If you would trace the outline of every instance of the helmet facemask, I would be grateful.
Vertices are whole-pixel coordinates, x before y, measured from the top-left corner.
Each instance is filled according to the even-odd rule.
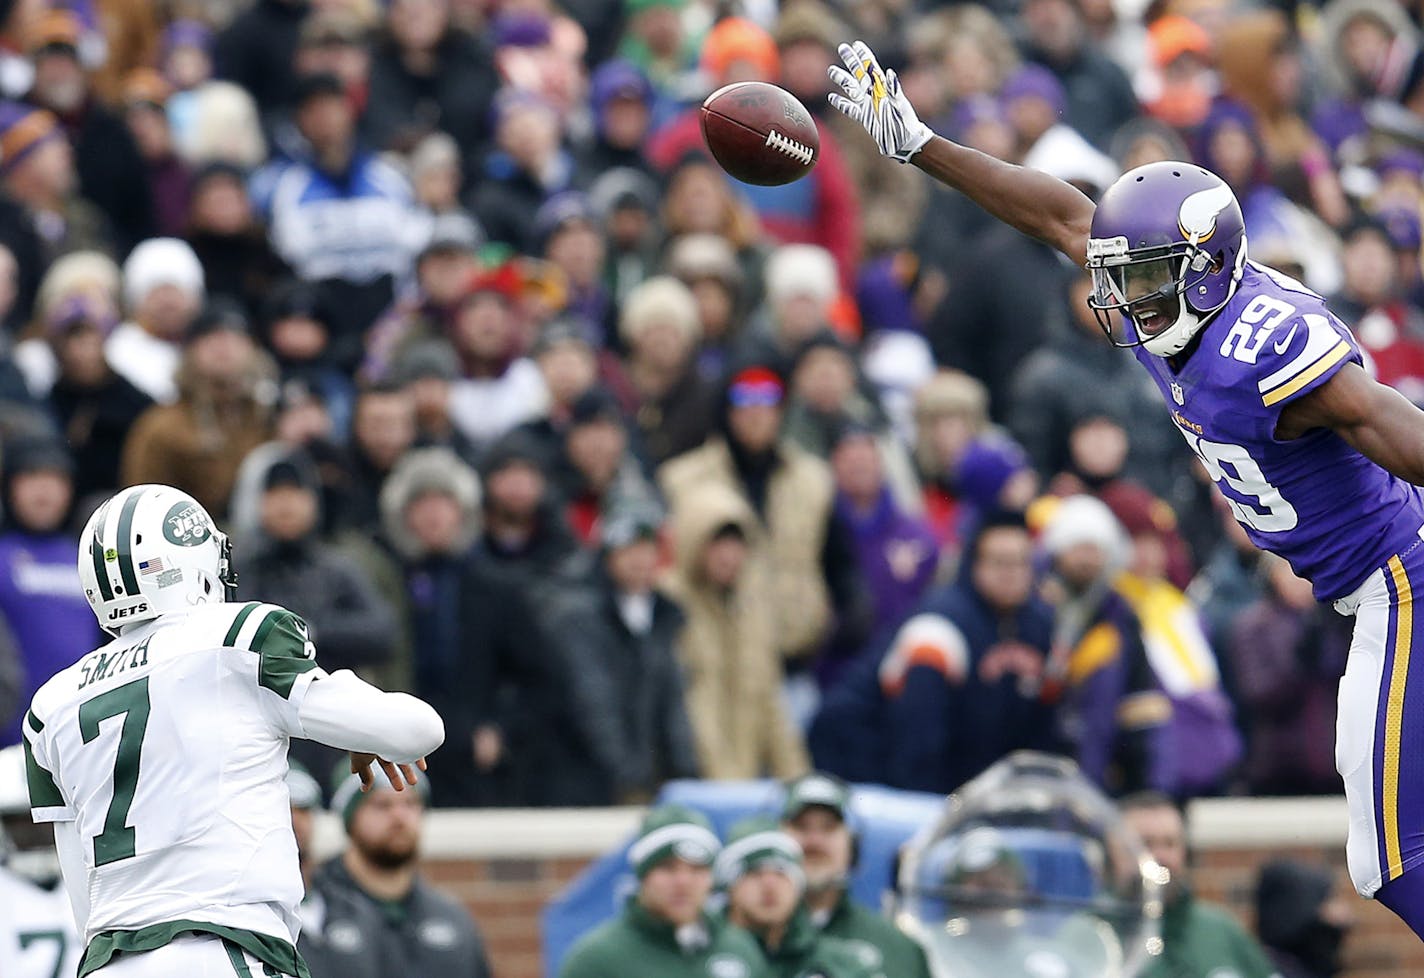
[[[1219,260],[1191,242],[1151,248],[1129,249],[1125,238],[1091,239],[1088,248],[1088,266],[1092,276],[1093,290],[1088,301],[1101,328],[1115,347],[1143,347],[1158,356],[1171,356],[1181,351],[1202,326],[1207,316],[1216,309],[1196,310],[1189,301],[1192,291],[1219,267]],[[1131,324],[1131,332],[1123,336],[1114,326]]]

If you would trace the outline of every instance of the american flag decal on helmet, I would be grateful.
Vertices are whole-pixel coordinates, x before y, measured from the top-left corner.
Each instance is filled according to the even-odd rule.
[[[162,560],[158,556],[148,560],[140,562],[138,566],[141,577],[159,573],[164,569]]]

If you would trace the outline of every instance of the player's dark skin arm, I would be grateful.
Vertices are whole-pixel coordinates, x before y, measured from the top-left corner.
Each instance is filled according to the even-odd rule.
[[[1068,183],[1040,171],[1011,164],[935,135],[910,161],[939,181],[963,193],[995,217],[1022,232],[1043,241],[1063,253],[1080,267],[1086,265],[1086,248],[1095,206],[1090,199]]]
[[[1315,428],[1330,428],[1360,453],[1395,475],[1412,483],[1424,485],[1424,413],[1397,391],[1374,380],[1358,364],[1348,363],[1324,384],[1286,407],[1282,412],[1277,425],[1277,437],[1284,440],[1296,438]]]

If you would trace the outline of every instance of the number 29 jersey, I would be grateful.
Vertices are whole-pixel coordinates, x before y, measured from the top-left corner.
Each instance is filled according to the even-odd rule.
[[[1287,559],[1297,575],[1312,582],[1316,599],[1329,602],[1351,593],[1379,566],[1417,541],[1424,522],[1424,499],[1419,488],[1387,472],[1326,428],[1284,442],[1275,436],[1282,409],[1324,384],[1347,363],[1363,364],[1361,352],[1349,329],[1325,309],[1324,299],[1293,279],[1249,261],[1235,294],[1203,330],[1198,348],[1176,373],[1165,359],[1138,347],[1134,351],[1160,389],[1175,424],[1223,494],[1238,522],[1256,546]]]
[[[303,894],[286,786],[288,737],[302,734],[298,711],[311,682],[321,676],[304,621],[283,608],[255,603],[209,605],[166,615],[124,635],[54,676],[37,693],[24,723],[31,810],[36,821],[75,821],[86,867],[90,911],[84,937],[94,952],[95,935],[190,922],[252,932],[294,945],[299,929],[297,909]],[[67,877],[66,886],[86,885]]]

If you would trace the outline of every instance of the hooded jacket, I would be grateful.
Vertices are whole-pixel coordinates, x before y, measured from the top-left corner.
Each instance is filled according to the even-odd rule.
[[[772,647],[787,657],[809,656],[818,651],[832,625],[831,593],[821,562],[832,518],[833,484],[827,465],[786,440],[775,445],[764,483],[759,519],[750,503],[757,495],[747,484],[725,436],[713,436],[701,447],[665,463],[657,472],[658,482],[677,520],[689,496],[698,488],[715,484],[738,496],[758,532],[747,539],[752,543],[752,561],[774,597]]]
[[[776,599],[766,586],[767,565],[750,558],[735,586],[726,593],[704,579],[699,568],[708,545],[719,528],[730,524],[741,530],[753,554],[762,543],[762,530],[747,502],[734,490],[714,482],[684,493],[673,517],[677,567],[666,583],[666,590],[682,608],[687,620],[677,644],[686,679],[686,702],[704,778],[713,779],[753,778],[765,775],[787,778],[805,772],[808,762],[803,742],[784,712],[781,696],[781,666],[775,641],[776,620],[770,603]]]

